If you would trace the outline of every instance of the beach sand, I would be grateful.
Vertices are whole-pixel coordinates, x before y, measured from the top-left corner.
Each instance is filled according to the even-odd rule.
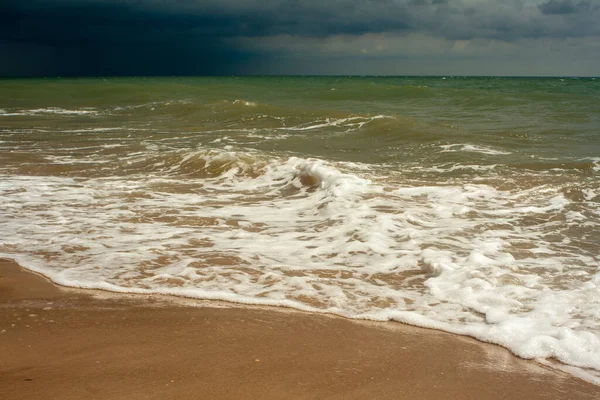
[[[600,388],[558,371],[513,356],[505,349],[460,336],[394,323],[355,322],[341,318],[275,309],[220,307],[218,303],[197,302],[193,307],[156,296],[111,295],[101,292],[60,288],[42,277],[24,270],[11,261],[0,261],[0,398],[4,400],[22,399],[339,399],[600,399]]]

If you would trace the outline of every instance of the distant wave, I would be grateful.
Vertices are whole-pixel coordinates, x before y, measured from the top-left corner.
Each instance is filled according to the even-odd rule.
[[[440,147],[443,149],[442,152],[472,152],[484,154],[489,155],[506,155],[511,154],[511,152],[503,151],[484,146],[468,144],[452,144],[448,145],[441,145]]]

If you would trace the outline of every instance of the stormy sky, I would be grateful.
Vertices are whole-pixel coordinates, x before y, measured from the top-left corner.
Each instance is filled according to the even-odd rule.
[[[600,69],[600,0],[120,0],[0,0],[0,76],[218,75],[245,74],[422,75],[442,75],[599,76]]]

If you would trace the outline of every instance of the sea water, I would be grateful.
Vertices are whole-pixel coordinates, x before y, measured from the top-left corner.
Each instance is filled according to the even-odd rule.
[[[0,256],[13,259],[63,285],[135,293],[159,293],[248,304],[271,305],[361,319],[402,322],[467,335],[504,346],[520,357],[537,359],[599,384],[600,378],[600,80],[580,78],[353,77],[226,77],[222,78],[127,78],[0,80]]]

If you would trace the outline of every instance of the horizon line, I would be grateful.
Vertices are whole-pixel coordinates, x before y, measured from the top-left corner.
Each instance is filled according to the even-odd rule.
[[[557,78],[578,79],[576,78],[591,79],[600,78],[600,75],[595,76],[577,75],[488,75],[432,74],[400,74],[396,75],[390,74],[242,74],[220,75],[179,75],[175,74],[171,75],[167,74],[163,75],[132,75],[127,74],[123,75],[49,75],[45,76],[41,75],[24,75],[20,76],[0,75],[0,79],[64,79],[91,78],[190,78],[226,78],[257,77],[267,78],[288,77],[305,78],[316,77],[355,78],[388,78],[411,77],[444,78]]]

